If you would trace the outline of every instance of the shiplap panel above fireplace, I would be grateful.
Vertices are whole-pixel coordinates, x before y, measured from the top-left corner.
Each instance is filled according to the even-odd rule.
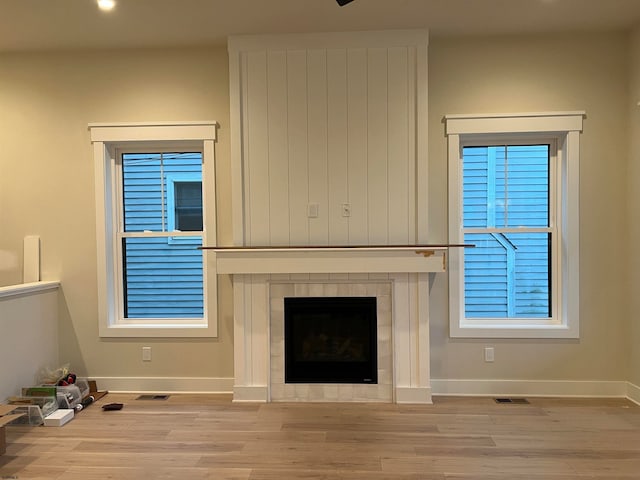
[[[234,245],[310,245],[407,244],[426,241],[420,225],[426,225],[426,187],[427,49],[428,37],[426,31],[397,31],[230,38],[229,44],[231,84]],[[343,216],[342,206],[350,204],[351,216]],[[308,206],[317,206],[317,216],[310,216]]]

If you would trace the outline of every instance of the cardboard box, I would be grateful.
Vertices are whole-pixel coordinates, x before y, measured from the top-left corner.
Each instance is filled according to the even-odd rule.
[[[0,405],[0,455],[3,455],[6,451],[6,437],[5,426],[9,423],[22,416],[22,414],[12,414],[12,412],[18,407],[14,405]]]
[[[74,409],[59,409],[47,416],[44,420],[44,426],[61,426],[65,424],[74,418]]]
[[[98,383],[94,380],[88,380],[89,390],[89,395],[94,397],[94,401],[96,401],[107,395],[108,391],[98,391],[97,384]]]

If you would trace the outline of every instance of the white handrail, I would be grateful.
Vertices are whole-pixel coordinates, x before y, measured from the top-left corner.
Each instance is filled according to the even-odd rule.
[[[59,288],[61,282],[57,281],[41,281],[0,287],[0,299],[9,298],[22,295],[42,292]]]

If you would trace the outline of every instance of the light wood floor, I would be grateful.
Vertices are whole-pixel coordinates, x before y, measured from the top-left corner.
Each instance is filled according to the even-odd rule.
[[[497,404],[490,398],[436,398],[431,406],[404,406],[385,404],[233,404],[228,396],[198,395],[173,395],[167,400],[140,401],[133,395],[109,394],[63,427],[7,427],[7,453],[0,458],[0,478],[80,480],[107,479],[211,479],[264,480],[287,479],[326,480],[349,479],[501,480],[640,479],[640,407],[622,399],[530,399],[530,405]],[[126,405],[121,411],[103,412],[101,404],[120,401]]]

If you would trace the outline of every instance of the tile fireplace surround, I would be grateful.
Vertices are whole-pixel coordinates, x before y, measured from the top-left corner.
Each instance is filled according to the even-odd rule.
[[[322,281],[272,281],[269,286],[270,303],[270,401],[373,401],[392,402],[393,398],[391,295],[392,288],[389,281]],[[377,298],[377,345],[378,384],[286,384],[284,376],[284,297],[364,297]]]
[[[275,401],[432,403],[429,373],[429,273],[445,272],[447,246],[367,247],[214,248],[210,258],[219,274],[231,274],[233,279],[234,303],[234,402],[266,402]],[[327,297],[377,297],[378,384],[287,384],[284,380],[284,297]]]

